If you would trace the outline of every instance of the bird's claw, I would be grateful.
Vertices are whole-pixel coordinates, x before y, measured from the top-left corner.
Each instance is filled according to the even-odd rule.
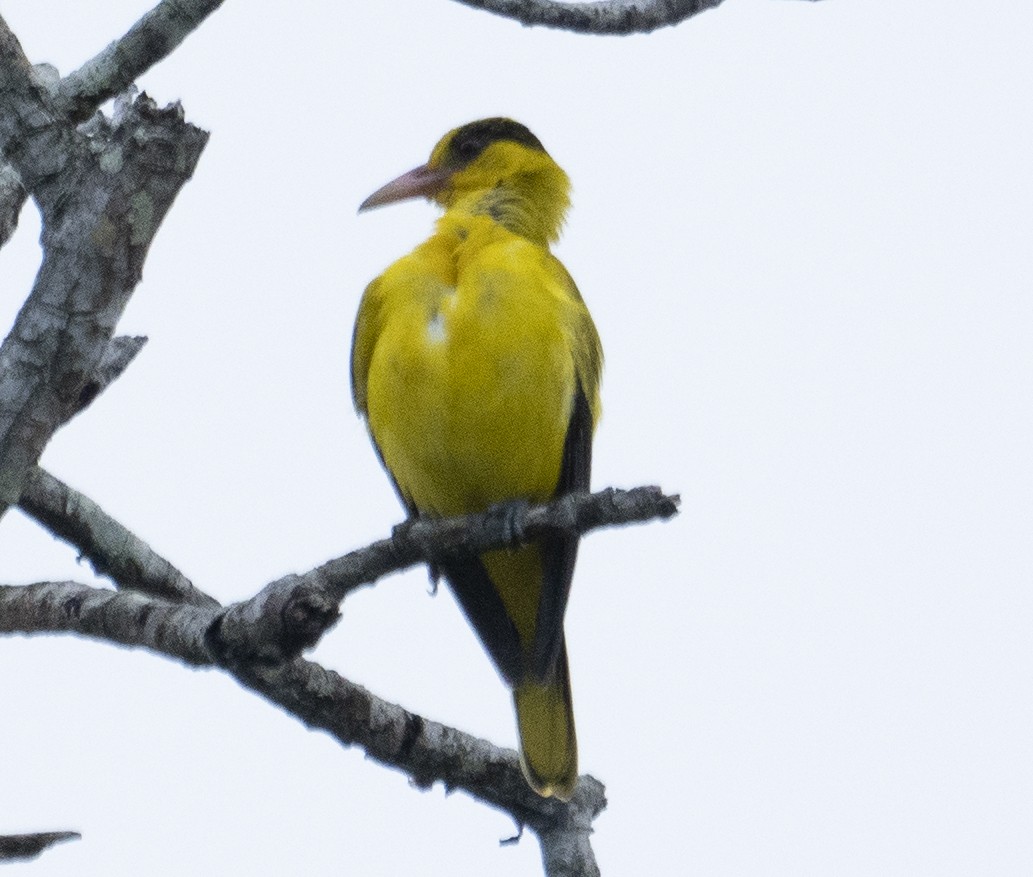
[[[438,590],[440,579],[442,575],[440,568],[436,563],[430,562],[427,567],[428,571],[428,576],[429,592],[431,596],[436,596]]]
[[[527,500],[521,499],[515,499],[502,502],[490,507],[487,512],[500,529],[507,546],[510,550],[516,549],[527,542],[523,524],[524,514],[531,504]]]

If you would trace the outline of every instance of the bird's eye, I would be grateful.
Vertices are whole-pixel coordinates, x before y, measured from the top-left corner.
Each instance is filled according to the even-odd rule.
[[[470,160],[476,157],[480,150],[480,144],[474,139],[464,139],[455,144],[455,148],[457,155],[464,160]]]

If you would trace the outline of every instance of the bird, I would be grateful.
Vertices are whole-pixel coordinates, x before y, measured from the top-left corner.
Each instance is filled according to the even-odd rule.
[[[361,204],[359,212],[420,196],[444,208],[431,236],[369,283],[360,302],[352,341],[351,384],[356,411],[364,418],[375,449],[410,517],[449,517],[545,501],[590,487],[592,439],[599,416],[603,352],[595,324],[570,274],[549,248],[558,238],[570,201],[570,180],[527,126],[498,116],[455,127],[436,143],[427,162],[378,189]],[[522,769],[530,787],[541,796],[569,800],[578,781],[577,747],[563,622],[578,548],[577,535],[562,534],[518,547],[445,560],[437,566],[514,698]]]

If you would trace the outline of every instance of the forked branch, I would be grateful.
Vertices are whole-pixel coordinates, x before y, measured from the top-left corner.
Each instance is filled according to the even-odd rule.
[[[297,655],[336,621],[338,602],[355,588],[390,572],[460,552],[510,547],[559,530],[583,534],[601,526],[670,517],[677,512],[678,499],[651,488],[568,496],[547,505],[506,508],[455,519],[413,521],[398,527],[392,536],[305,573],[272,583],[252,600],[224,609],[190,585],[177,570],[126,531],[94,503],[39,469],[34,471],[24,501],[40,521],[85,552],[95,567],[120,580],[120,592],[70,582],[0,587],[0,632],[37,633],[68,632],[156,652],[193,666],[216,666],[311,726],[326,730],[344,745],[360,745],[370,757],[406,773],[422,788],[439,781],[504,811],[538,835],[548,875],[595,875],[599,873],[589,841],[592,822],[605,806],[604,787],[592,777],[583,775],[569,804],[537,797],[524,782],[516,753],[414,714]],[[143,579],[135,571],[143,566],[160,572]],[[113,542],[95,537],[96,532],[117,534]],[[34,501],[47,506],[45,514],[33,505]],[[117,546],[118,560],[109,554]]]

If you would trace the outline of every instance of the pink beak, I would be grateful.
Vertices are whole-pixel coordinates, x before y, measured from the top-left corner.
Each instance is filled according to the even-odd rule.
[[[398,177],[377,190],[361,203],[358,209],[361,212],[388,204],[412,198],[421,197],[431,198],[445,187],[452,172],[441,168],[431,168],[426,165],[422,165]]]

